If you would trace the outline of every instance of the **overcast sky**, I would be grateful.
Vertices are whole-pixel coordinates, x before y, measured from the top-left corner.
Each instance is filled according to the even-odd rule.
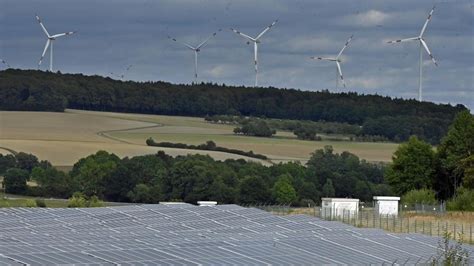
[[[310,90],[351,91],[407,98],[417,98],[418,82],[419,47],[416,42],[388,45],[387,40],[417,36],[433,4],[437,6],[425,35],[429,47],[440,64],[437,68],[424,53],[424,98],[429,101],[448,103],[461,103],[474,110],[474,20],[473,16],[474,4],[471,0],[415,1],[411,0],[374,1],[308,0],[221,0],[140,0],[80,1],[46,0],[40,1],[0,0],[0,56],[15,68],[36,68],[47,38],[33,16],[39,14],[51,35],[78,29],[78,34],[58,39],[54,47],[54,69],[64,72],[107,75],[111,72],[121,73],[129,64],[133,65],[125,78],[135,80],[161,80],[177,83],[190,83],[193,79],[193,52],[166,38],[170,35],[195,46],[221,27],[222,31],[203,48],[199,56],[199,80],[238,85],[252,85],[254,81],[253,58],[253,47],[228,29],[232,27],[254,37],[275,19],[280,21],[262,39],[259,47],[260,85]],[[336,56],[350,34],[354,34],[353,42],[344,53],[342,67],[347,87],[335,90],[336,68],[333,62],[309,60],[309,56]],[[47,69],[50,61],[47,57],[40,68]]]

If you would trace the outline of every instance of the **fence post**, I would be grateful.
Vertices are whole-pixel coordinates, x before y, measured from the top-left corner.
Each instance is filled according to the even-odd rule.
[[[469,237],[470,241],[470,245],[471,244],[473,243],[472,238],[472,224],[470,224],[470,239]]]
[[[439,238],[440,235],[440,222],[439,219],[437,223],[438,225],[437,234]]]
[[[400,222],[400,233],[403,233],[403,230],[402,232],[403,228],[403,217],[401,217]]]
[[[430,236],[432,236],[432,221],[430,221]]]
[[[454,240],[456,240],[456,223],[454,223],[454,232],[453,237],[454,235]]]
[[[373,228],[377,227],[376,226],[375,217],[375,212],[373,212]]]
[[[461,241],[465,240],[464,239],[464,225],[462,222],[461,227],[461,237],[462,237]]]
[[[410,233],[410,223],[409,216],[407,217],[408,225],[407,233]]]
[[[415,229],[414,231],[416,234],[417,230],[417,221],[415,218]]]
[[[379,221],[379,227],[381,230],[382,226],[382,220],[381,222],[382,215],[380,214],[378,215]]]
[[[425,222],[423,219],[422,224],[422,233],[425,234]]]

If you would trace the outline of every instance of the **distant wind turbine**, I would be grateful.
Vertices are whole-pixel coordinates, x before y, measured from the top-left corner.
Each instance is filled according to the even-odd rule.
[[[253,38],[239,31],[232,28],[231,29],[231,30],[244,38],[248,40],[246,44],[250,44],[250,42],[253,42],[254,46],[254,55],[255,75],[255,87],[259,86],[258,85],[258,45],[260,42],[260,38],[275,25],[278,21],[279,20],[275,20],[272,24],[265,28],[261,33],[256,36],[258,37]]]
[[[0,59],[1,63],[3,64],[8,68],[12,67],[3,59]]]
[[[434,5],[428,16],[423,26],[419,35],[420,36],[409,38],[396,40],[394,41],[389,41],[386,43],[397,43],[409,41],[419,41],[420,52],[419,73],[419,82],[418,99],[421,103],[422,99],[422,78],[423,52],[423,48],[428,54],[435,65],[438,66],[438,65],[434,57],[430,51],[425,40],[423,38],[426,29],[428,24],[432,17],[433,12],[434,12],[435,7]]]
[[[53,35],[50,35],[45,27],[42,22],[39,16],[37,15],[36,14],[36,19],[37,19],[42,29],[46,35],[48,39],[45,46],[44,50],[38,64],[38,68],[40,66],[48,48],[49,46],[50,50],[50,65],[49,69],[52,73],[53,69],[53,44],[56,39],[60,37],[70,35],[75,33],[75,31],[71,32],[62,33]]]
[[[343,76],[341,66],[340,64],[342,63],[341,56],[344,50],[347,48],[353,37],[353,35],[351,35],[349,39],[348,39],[343,47],[335,58],[317,57],[310,57],[311,59],[324,60],[329,61],[333,61],[336,63],[337,69],[336,84],[336,90],[338,86],[338,81],[340,77],[344,87],[346,87],[346,85]]]
[[[122,80],[124,79],[125,75],[126,75],[133,65],[129,65],[124,71],[123,73],[119,75],[120,74],[115,74],[114,72],[110,72],[110,74]]]
[[[194,83],[198,84],[197,83],[198,75],[198,54],[201,50],[207,43],[209,40],[217,35],[217,32],[215,32],[198,45],[195,47],[188,44],[187,43],[178,41],[176,38],[173,38],[169,36],[167,37],[171,40],[181,44],[192,50],[194,53]],[[222,30],[220,29],[217,31],[219,32]]]

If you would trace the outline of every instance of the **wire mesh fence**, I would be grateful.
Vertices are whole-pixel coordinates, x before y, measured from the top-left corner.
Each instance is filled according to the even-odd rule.
[[[257,204],[248,204],[243,206],[248,207],[252,207],[267,211],[277,215],[304,214],[314,216],[326,220],[331,220],[338,221],[358,227],[371,228],[378,228],[395,233],[419,233],[428,235],[441,237],[446,231],[453,237],[459,238],[465,243],[474,244],[474,216],[469,216],[463,220],[449,219],[445,209],[442,205],[427,205],[410,208],[406,211],[402,211],[395,215],[385,215],[376,213],[372,208],[366,207],[358,211],[339,210],[338,212],[334,212],[326,208],[319,207],[299,208],[291,207],[291,204],[282,204],[278,205],[266,203],[261,203]],[[439,211],[434,211],[435,207]]]
[[[466,243],[474,244],[474,221],[459,221],[453,220],[451,221],[442,219],[442,215],[435,216],[431,215],[418,215],[418,213],[402,212],[396,215],[388,215],[378,214],[373,211],[361,211],[355,212],[344,210],[341,215],[333,216],[331,217],[323,214],[325,212],[322,208],[318,216],[323,219],[330,220],[336,220],[359,227],[373,228],[377,228],[396,233],[419,233],[434,236],[442,236],[446,232],[450,233],[451,236],[458,238],[463,242]]]

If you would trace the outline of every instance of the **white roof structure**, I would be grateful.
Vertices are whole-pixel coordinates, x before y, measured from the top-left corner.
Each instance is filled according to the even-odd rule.
[[[374,196],[373,199],[379,201],[400,201],[400,197],[390,196]]]
[[[361,201],[359,199],[347,198],[323,198],[320,200],[324,201],[335,202],[357,202]]]

